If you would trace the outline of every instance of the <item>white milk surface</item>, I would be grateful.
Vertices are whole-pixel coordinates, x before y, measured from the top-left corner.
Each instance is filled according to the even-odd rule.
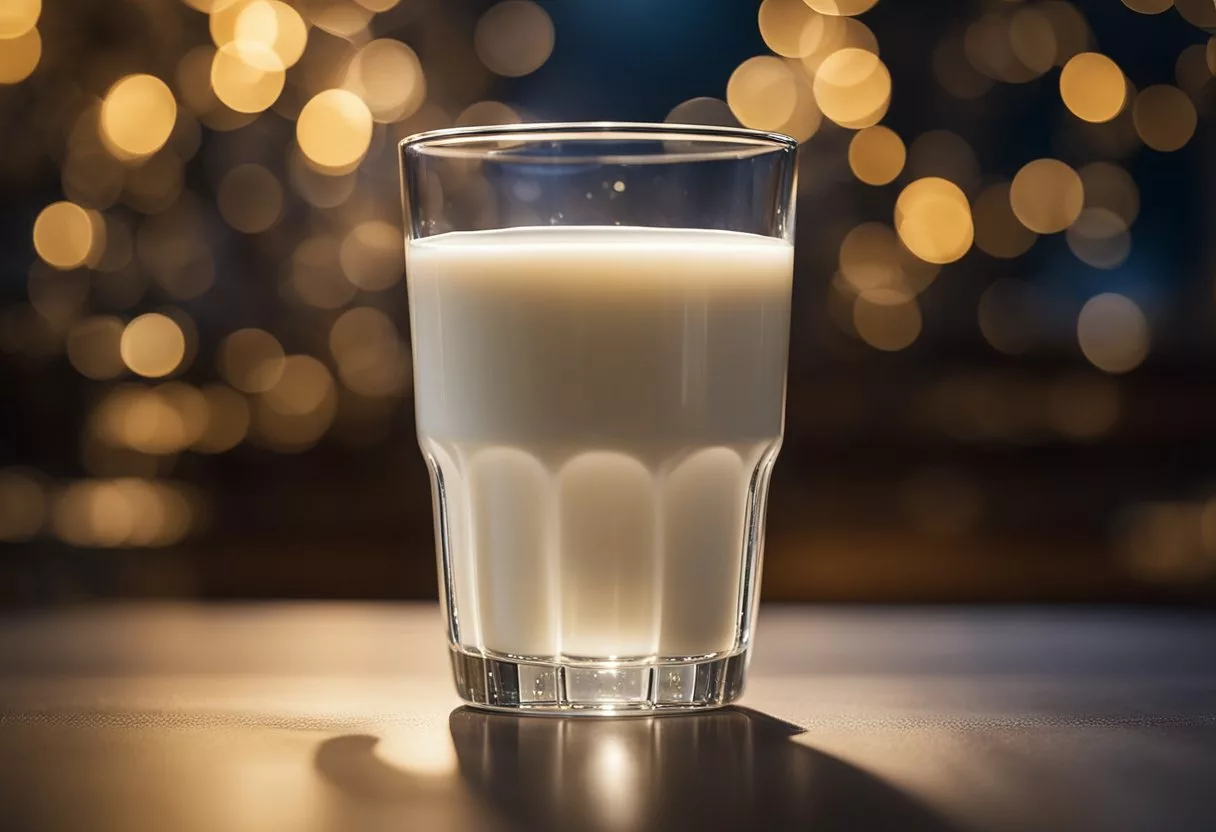
[[[419,441],[444,479],[453,588],[462,645],[521,656],[607,659],[700,656],[734,649],[745,556],[745,520],[749,483],[763,456],[776,451],[782,431],[793,249],[786,241],[734,232],[620,227],[543,227],[442,234],[409,243],[407,253]]]

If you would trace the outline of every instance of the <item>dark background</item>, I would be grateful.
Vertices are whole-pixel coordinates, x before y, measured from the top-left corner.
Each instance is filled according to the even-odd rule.
[[[210,42],[206,15],[175,0],[80,0],[47,4],[38,20],[43,56],[30,77],[0,89],[0,541],[0,601],[23,606],[99,597],[434,597],[435,579],[429,486],[414,440],[409,384],[374,396],[350,390],[326,342],[331,325],[349,307],[383,310],[408,344],[404,285],[354,292],[332,308],[315,308],[290,290],[293,251],[311,235],[340,239],[370,219],[401,227],[394,142],[417,130],[478,121],[475,101],[502,101],[527,120],[663,120],[681,101],[725,96],[728,80],[742,61],[768,52],[751,0],[551,0],[542,3],[556,32],[553,52],[538,70],[519,78],[499,78],[480,63],[472,35],[486,2],[402,0],[342,36],[312,25],[307,49],[273,108],[255,117],[191,109],[177,82],[182,55]],[[1007,83],[962,67],[985,92],[963,100],[945,91],[932,55],[986,14],[1005,22],[1023,10],[1068,4],[1000,1],[923,3],[882,0],[858,18],[875,34],[894,86],[884,123],[910,146],[927,131],[948,130],[965,140],[977,162],[911,156],[898,179],[880,188],[862,184],[851,174],[846,152],[853,133],[826,120],[800,150],[799,221],[786,440],[774,474],[763,592],[768,600],[1209,603],[1216,597],[1216,491],[1213,481],[1216,355],[1213,112],[1212,68],[1179,56],[1210,43],[1204,8],[1144,15],[1114,0],[1074,3],[1088,25],[1088,48],[1114,58],[1135,88],[1177,83],[1193,101],[1199,124],[1187,144],[1172,153],[1142,146],[1128,111],[1107,125],[1083,125],[1061,102],[1058,65],[1022,83]],[[969,199],[1039,156],[1058,158],[1075,168],[1100,160],[1123,166],[1133,177],[1141,200],[1127,258],[1113,268],[1096,268],[1075,257],[1062,234],[1043,236],[1022,256],[1004,261],[973,247],[916,298],[923,323],[914,343],[894,352],[874,348],[833,315],[833,280],[842,238],[862,221],[891,222],[895,197],[918,176],[958,174]],[[289,354],[314,355],[334,374],[325,396],[331,417],[305,441],[291,442],[258,421],[260,394],[242,394],[255,417],[248,437],[224,453],[132,450],[97,437],[95,413],[122,383],[138,393],[173,380],[198,388],[224,383],[215,358],[225,335],[252,326],[271,332]],[[135,71],[164,77],[179,99],[174,136],[151,160],[115,162],[122,187],[116,198],[73,195],[137,241],[126,262],[56,271],[40,261],[31,233],[40,210],[65,196],[67,164],[83,140],[72,130],[117,79]],[[374,38],[398,39],[416,50],[427,79],[426,103],[401,121],[377,125],[368,153],[355,171],[296,174],[295,117]],[[85,322],[109,314],[122,323],[148,311],[169,314],[186,332],[187,357],[167,379],[148,380],[120,370],[98,379],[83,377],[66,347]],[[1133,300],[1149,325],[1148,355],[1128,372],[1107,373],[1089,362],[1077,342],[1077,318],[1087,299],[1109,291]],[[284,203],[271,228],[251,235],[229,227],[216,199],[226,172],[248,162],[260,164],[281,183]],[[1029,300],[996,311],[1026,342],[1016,356],[997,350],[981,331],[977,311],[988,288],[1003,279]],[[158,199],[140,198],[141,169],[173,153],[183,176]],[[321,207],[306,195],[308,176],[336,179],[351,195]],[[203,268],[210,263],[211,286],[185,298],[173,269]],[[159,521],[127,498],[131,478],[154,483]],[[184,258],[166,268],[155,255],[158,238]],[[319,4],[299,3],[302,18],[313,22]]]

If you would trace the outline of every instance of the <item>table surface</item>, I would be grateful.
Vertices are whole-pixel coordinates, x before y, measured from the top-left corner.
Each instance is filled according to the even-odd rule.
[[[116,606],[0,620],[0,827],[9,832],[60,830],[258,830],[669,830],[1167,830],[1216,830],[1216,615],[1133,611],[763,608],[745,704],[707,714],[607,721],[490,715],[460,707],[452,690],[438,609],[428,605],[273,604],[250,606]]]

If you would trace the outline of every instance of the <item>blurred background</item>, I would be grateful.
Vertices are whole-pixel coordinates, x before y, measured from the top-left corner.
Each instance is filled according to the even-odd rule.
[[[429,484],[414,438],[396,142],[413,132],[454,125],[576,119],[729,123],[790,133],[802,141],[787,437],[774,477],[763,590],[768,600],[1208,603],[1216,598],[1216,289],[1215,3],[1211,0],[955,0],[931,3],[844,0],[3,0],[0,20],[0,604],[23,606],[107,597],[435,597]]]

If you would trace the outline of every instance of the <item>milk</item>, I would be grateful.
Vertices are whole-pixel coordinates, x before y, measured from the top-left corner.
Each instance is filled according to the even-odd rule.
[[[748,545],[749,512],[762,514],[768,471],[782,434],[793,247],[785,241],[734,232],[620,227],[540,227],[443,234],[409,242],[407,253],[419,441],[444,498],[437,521],[449,569],[447,595],[463,647],[512,656],[558,660],[696,657],[736,650],[746,609],[742,588],[760,555]]]

